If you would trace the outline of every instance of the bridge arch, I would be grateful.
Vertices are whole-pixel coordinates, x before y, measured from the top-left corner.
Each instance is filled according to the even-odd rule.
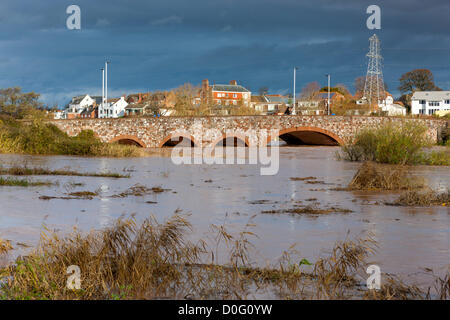
[[[194,148],[197,144],[193,136],[192,135],[180,134],[176,134],[172,135],[172,134],[163,139],[163,141],[159,144],[159,148],[168,147],[172,147],[178,145],[179,143],[183,143],[183,141],[189,140],[190,142],[190,146]],[[178,138],[178,141],[173,141],[173,138]]]
[[[309,127],[301,127],[289,128],[279,131],[278,138],[284,141],[289,144],[300,145],[344,145],[344,140],[334,133],[330,131],[320,128],[307,126]],[[267,139],[267,145],[276,138],[269,136]]]
[[[146,146],[144,142],[135,136],[129,135],[120,135],[116,137],[115,137],[108,142],[112,143],[117,142],[120,144],[134,145],[139,147],[146,148]]]
[[[221,138],[216,139],[211,145],[215,148],[219,143],[223,141],[223,146],[230,146],[227,144],[232,144],[232,146],[242,146],[249,147],[250,145],[248,137],[237,134],[229,135],[223,134]],[[244,145],[241,144],[243,143]]]

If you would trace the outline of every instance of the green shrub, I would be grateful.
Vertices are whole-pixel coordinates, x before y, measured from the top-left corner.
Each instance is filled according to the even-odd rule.
[[[86,130],[82,131],[75,137],[70,137],[54,125],[39,121],[35,121],[30,124],[16,121],[12,118],[2,117],[0,125],[0,153],[19,153],[49,155],[104,156],[121,157],[140,156],[144,153],[135,146],[114,145],[102,143],[95,135],[92,130]]]
[[[355,138],[355,143],[344,146],[341,150],[341,158],[351,161],[375,161],[380,163],[399,164],[414,164],[421,163],[424,157],[422,149],[430,144],[429,140],[426,135],[427,127],[416,123],[411,120],[399,125],[395,125],[392,123],[385,124],[375,129],[365,129],[359,132]]]

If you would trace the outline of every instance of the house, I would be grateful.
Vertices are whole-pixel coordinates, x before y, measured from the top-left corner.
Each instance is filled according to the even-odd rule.
[[[125,116],[125,109],[128,105],[127,101],[126,101],[124,96],[120,97],[122,98],[118,98],[108,99],[108,100],[106,104],[100,104],[98,112],[98,117],[101,118],[116,118]]]
[[[82,118],[98,118],[98,106],[96,106],[92,105],[87,107],[81,112],[79,117]]]
[[[322,115],[326,114],[326,101],[321,100],[317,99],[319,100],[300,100],[296,102],[296,114],[301,115]]]
[[[82,95],[73,97],[71,101],[66,107],[63,111],[63,115],[60,116],[61,119],[69,119],[80,118],[82,113],[86,108],[90,107],[94,107],[102,103],[102,97],[98,96],[92,96],[87,95]],[[86,116],[86,114],[83,115]]]
[[[436,112],[441,113],[450,110],[450,91],[418,91],[413,94],[411,101],[411,114],[432,115],[436,113]]]
[[[288,98],[281,95],[252,95],[251,97],[250,106],[257,111],[261,112],[263,114],[271,114],[284,113],[286,109],[288,102]]]
[[[378,106],[382,113],[384,113],[389,116],[397,116],[406,115],[406,108],[402,105],[398,103],[394,103],[394,99],[393,99],[392,95],[387,94],[386,97]]]
[[[214,84],[210,86],[208,78],[202,81],[202,86],[199,95],[195,100],[196,104],[202,103],[218,105],[222,106],[235,105],[241,105],[249,107],[251,100],[251,92],[243,86],[237,84],[237,80],[233,80],[228,84]]]
[[[174,109],[176,102],[176,98],[175,93],[171,92],[156,92],[153,94],[149,93],[141,94],[142,93],[130,95],[125,100],[129,103],[125,109],[125,116],[135,116],[152,115],[156,113],[165,116],[173,115],[175,111]]]
[[[147,104],[143,103],[132,103],[134,104],[129,104],[125,109],[125,116],[141,116],[146,114],[146,109],[148,106]]]

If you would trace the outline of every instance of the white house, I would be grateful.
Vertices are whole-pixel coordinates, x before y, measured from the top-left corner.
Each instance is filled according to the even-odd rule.
[[[419,91],[414,93],[411,99],[411,113],[414,114],[432,115],[439,111],[450,111],[450,91]]]
[[[394,101],[393,97],[391,95],[387,95],[385,99],[378,105],[381,110],[381,111],[385,112],[389,116],[393,116],[406,115],[406,108],[403,106],[399,104],[395,104]]]
[[[84,108],[93,104],[95,100],[88,95],[83,95],[85,96],[79,96],[72,98],[71,104],[70,102],[67,109],[67,112],[74,113],[81,113],[84,109]]]
[[[128,105],[128,104],[125,99],[125,97],[121,97],[120,99],[109,99],[107,103],[104,105],[100,104],[99,106],[98,115],[99,118],[114,118],[123,117],[125,114],[125,109]]]

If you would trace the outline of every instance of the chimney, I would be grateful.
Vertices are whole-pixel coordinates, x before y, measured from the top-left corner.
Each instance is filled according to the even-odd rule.
[[[230,83],[230,85],[237,85],[237,81],[235,80],[231,80]]]
[[[204,79],[202,82],[202,88],[205,92],[209,90],[209,81],[208,79]]]

